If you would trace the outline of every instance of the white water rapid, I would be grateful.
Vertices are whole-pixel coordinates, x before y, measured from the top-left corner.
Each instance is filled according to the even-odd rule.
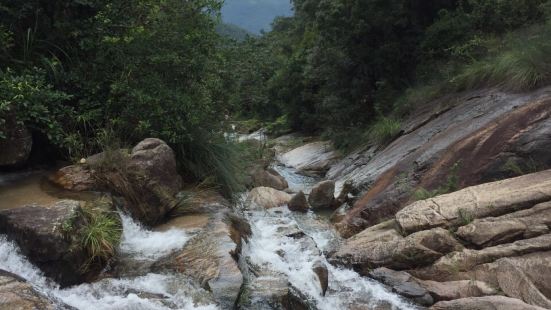
[[[30,282],[37,290],[53,299],[80,310],[140,310],[191,309],[208,310],[219,309],[215,305],[200,299],[205,292],[195,286],[187,279],[178,275],[148,273],[140,276],[116,279],[108,278],[89,284],[84,284],[62,289],[44,277],[40,270],[34,266],[21,254],[17,245],[7,240],[5,236],[0,235],[0,268],[18,275]],[[121,214],[123,225],[123,235],[120,247],[120,255],[130,257],[138,261],[150,261],[183,247],[190,237],[185,231],[173,229],[163,232],[148,231],[136,223],[128,216]]]

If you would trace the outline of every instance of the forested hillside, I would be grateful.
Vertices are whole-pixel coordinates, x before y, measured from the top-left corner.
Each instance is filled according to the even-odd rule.
[[[181,1],[110,1],[7,2],[0,6],[0,39],[1,91],[0,120],[3,125],[0,135],[5,139],[16,126],[30,128],[38,144],[43,146],[42,157],[77,159],[104,148],[107,140],[131,144],[150,136],[162,138],[176,149],[180,166],[188,175],[200,180],[211,176],[229,192],[239,187],[235,169],[239,170],[236,151],[223,137],[227,118],[264,122],[273,134],[291,130],[317,133],[333,139],[339,147],[348,148],[370,141],[387,142],[399,132],[401,118],[412,108],[442,94],[487,86],[497,86],[515,91],[534,88],[549,82],[550,50],[549,3],[544,0],[505,1],[495,0],[393,1],[293,0],[294,16],[276,18],[271,32],[239,42],[220,35],[222,2],[217,0]],[[246,12],[241,5],[258,5],[254,3],[227,2],[224,10]],[[283,6],[279,1],[262,4],[277,14],[272,5]],[[244,39],[244,34],[231,29],[232,35]]]
[[[358,1],[325,1],[293,0],[295,13],[294,17],[280,18],[275,21],[273,31],[240,46],[239,54],[248,56],[244,59],[238,59],[235,68],[240,71],[236,79],[235,93],[230,97],[233,107],[245,117],[271,121],[276,120],[279,127],[286,123],[291,129],[322,133],[332,138],[342,147],[350,147],[367,140],[385,142],[400,131],[400,118],[413,107],[446,93],[488,86],[498,86],[511,90],[526,90],[549,83],[548,69],[551,62],[548,17],[550,4],[544,0],[502,1],[498,0],[428,1],[386,1],[380,0]]]

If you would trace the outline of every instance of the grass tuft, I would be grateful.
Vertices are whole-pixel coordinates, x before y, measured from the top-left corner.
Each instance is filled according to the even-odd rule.
[[[119,218],[115,212],[103,210],[97,206],[88,206],[82,209],[84,223],[78,234],[78,238],[81,245],[87,253],[89,258],[83,269],[87,270],[92,265],[96,263],[103,263],[108,261],[115,253],[121,239],[122,231],[122,225]]]
[[[389,143],[399,135],[401,131],[401,125],[400,121],[394,118],[386,117],[381,117],[372,125],[369,131],[368,135],[369,139],[379,145],[384,145]]]

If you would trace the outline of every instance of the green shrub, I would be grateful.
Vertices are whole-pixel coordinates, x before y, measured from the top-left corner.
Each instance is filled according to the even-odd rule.
[[[50,141],[59,146],[63,146],[66,135],[64,131],[63,123],[71,117],[71,109],[63,106],[64,101],[68,100],[70,96],[60,91],[54,90],[52,86],[47,83],[43,71],[36,69],[19,75],[8,69],[4,72],[0,71],[0,138],[6,138],[7,132],[10,128],[6,128],[6,122],[12,122],[15,118],[15,123],[40,132],[46,135]]]

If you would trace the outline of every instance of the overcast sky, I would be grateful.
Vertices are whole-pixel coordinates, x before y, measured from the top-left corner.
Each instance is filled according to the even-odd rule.
[[[268,30],[273,19],[278,16],[288,16],[292,15],[291,5],[290,0],[225,0],[225,4],[222,10],[222,17],[225,22],[237,25],[253,33],[259,33],[261,29]]]

